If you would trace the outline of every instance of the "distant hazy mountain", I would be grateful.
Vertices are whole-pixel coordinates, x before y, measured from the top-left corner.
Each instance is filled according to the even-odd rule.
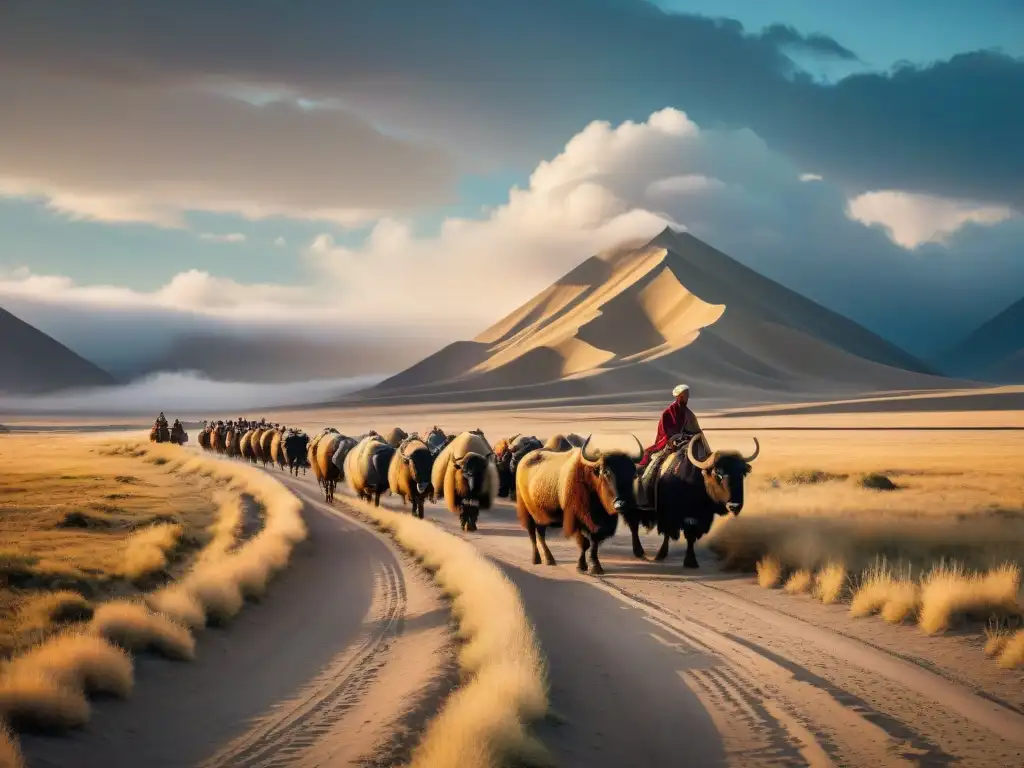
[[[976,329],[959,342],[936,358],[933,363],[946,373],[980,380],[1004,383],[1011,382],[1024,382],[1024,297]]]
[[[39,394],[74,388],[112,385],[117,383],[113,376],[69,349],[59,342],[0,307],[0,392],[23,394]]]
[[[937,387],[948,384],[921,361],[854,322],[758,274],[692,236],[667,229],[644,246],[595,255],[471,341],[456,342],[360,395],[365,398],[417,397],[511,399],[535,397],[576,397],[666,392],[681,379],[688,382],[706,398],[760,398],[766,393],[837,393]]]

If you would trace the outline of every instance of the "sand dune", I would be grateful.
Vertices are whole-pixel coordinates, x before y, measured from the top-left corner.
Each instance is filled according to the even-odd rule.
[[[78,387],[91,387],[116,384],[114,377],[72,351],[51,337],[6,311],[0,308],[0,392],[38,394]]]
[[[639,248],[613,250],[592,257],[474,339],[451,345],[360,395],[361,399],[442,398],[458,393],[473,400],[586,396],[661,391],[683,378],[707,391],[748,400],[771,399],[771,393],[848,393],[950,385],[917,359],[851,321],[750,270],[689,235],[667,230]]]

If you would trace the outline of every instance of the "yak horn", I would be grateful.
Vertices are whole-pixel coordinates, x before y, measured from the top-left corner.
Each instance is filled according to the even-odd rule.
[[[639,453],[640,458],[638,461],[642,459],[646,451],[643,445],[637,437],[633,434],[632,436],[637,444],[640,450],[640,455]]]
[[[697,441],[701,437],[702,433],[698,433],[692,437],[687,446],[686,454],[689,461],[696,467],[702,470],[710,469],[714,463],[714,454],[702,462],[697,460],[693,454],[694,446]]]
[[[510,445],[515,442],[515,440],[521,436],[521,433],[516,433],[513,437],[509,438],[508,442],[509,442]]]
[[[587,455],[587,449],[591,439],[592,435],[589,435],[586,439],[581,447],[581,455],[584,460],[591,462],[597,461],[600,457],[591,457]]]
[[[759,448],[759,443],[756,437],[753,438],[755,447],[754,453],[749,456],[743,458],[744,462],[749,463],[753,462],[759,454],[760,446]]]

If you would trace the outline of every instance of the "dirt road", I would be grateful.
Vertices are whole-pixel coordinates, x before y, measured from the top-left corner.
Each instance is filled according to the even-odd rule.
[[[218,766],[259,766],[390,765],[393,758],[404,754],[455,679],[449,610],[424,572],[397,552],[383,536],[315,500],[315,495],[303,511],[311,536],[296,548],[290,567],[276,579],[261,604],[248,606],[228,627],[200,632],[194,663],[176,663],[145,657],[137,658],[136,689],[127,701],[96,701],[89,725],[64,737],[22,737],[28,768],[55,766],[81,768]]]
[[[758,590],[747,576],[720,573],[706,552],[702,571],[683,575],[680,548],[663,564],[633,560],[625,530],[601,551],[607,574],[603,579],[575,573],[575,544],[549,536],[558,566],[531,566],[529,543],[508,503],[500,501],[496,509],[482,514],[478,533],[462,534],[455,518],[439,505],[428,505],[427,516],[455,534],[466,537],[501,565],[520,590],[549,662],[553,715],[537,732],[562,766],[688,765],[693,766],[843,765],[847,766],[1024,765],[1024,691],[1020,674],[996,669],[979,654],[970,660],[991,683],[989,689],[905,651],[920,640],[912,628],[887,627],[874,620],[853,628],[843,608],[815,605],[819,613],[798,614],[800,607],[810,611],[811,600]],[[661,539],[649,537],[644,544],[652,554]],[[927,640],[937,645],[955,643],[950,637]],[[401,501],[393,497],[383,503],[401,510]]]

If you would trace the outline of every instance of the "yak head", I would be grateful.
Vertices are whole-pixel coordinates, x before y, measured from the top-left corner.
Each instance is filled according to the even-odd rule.
[[[494,446],[495,463],[497,468],[499,480],[497,495],[506,499],[510,494],[511,489],[514,482],[514,471],[512,467],[513,452],[512,445],[520,435],[516,435],[509,439],[501,439]]]
[[[489,467],[494,454],[483,455],[473,452],[468,452],[463,457],[453,459],[454,468],[461,474],[468,496],[474,498],[483,492]]]
[[[622,451],[596,452],[589,448],[591,437],[587,436],[580,447],[582,463],[590,481],[591,488],[601,501],[602,505],[609,514],[616,514],[634,509],[636,505],[634,486],[636,475],[636,465],[639,460]],[[637,439],[642,454],[643,448]]]
[[[693,451],[697,437],[693,437],[687,447],[687,459],[702,472],[706,491],[711,500],[722,506],[735,515],[740,513],[744,504],[744,478],[751,470],[751,464],[759,455],[759,442],[754,438],[755,450],[750,456],[744,456],[736,451],[714,451],[708,458],[701,461],[695,458]]]
[[[429,492],[431,483],[431,474],[434,457],[426,443],[419,441],[418,445],[411,447],[404,445],[399,449],[402,462],[408,469],[409,475],[415,484],[417,492],[422,496]]]

